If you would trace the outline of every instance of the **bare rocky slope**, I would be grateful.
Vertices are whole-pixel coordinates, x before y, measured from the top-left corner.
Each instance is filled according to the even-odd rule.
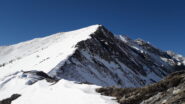
[[[58,79],[65,79],[74,81],[82,83],[90,83],[102,86],[109,86],[130,87],[139,87],[153,83],[157,82],[167,75],[173,72],[184,69],[184,65],[182,60],[179,60],[167,52],[161,50],[154,47],[150,44],[140,39],[134,40],[128,38],[124,36],[115,36],[103,26],[99,26],[97,30],[93,33],[89,39],[80,42],[74,47],[78,47],[77,48],[73,55],[69,57],[63,65],[59,65],[57,69],[53,69],[47,74]]]
[[[139,88],[125,88],[107,87],[97,89],[97,92],[101,93],[101,94],[109,96],[113,96],[117,98],[118,102],[121,104],[185,104],[185,71],[178,71],[180,72],[176,72],[168,76],[159,82],[151,85]]]

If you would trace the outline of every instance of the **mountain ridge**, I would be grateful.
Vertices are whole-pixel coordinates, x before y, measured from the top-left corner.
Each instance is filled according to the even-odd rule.
[[[25,99],[28,94],[30,88],[35,89],[40,89],[41,91],[43,85],[47,88],[55,88],[52,86],[58,86],[62,84],[65,84],[63,88],[69,84],[71,85],[80,86],[75,84],[90,84],[98,86],[102,86],[133,87],[140,87],[154,83],[159,81],[170,73],[181,70],[184,70],[184,58],[178,55],[163,51],[154,47],[150,44],[142,40],[133,40],[127,37],[123,36],[116,36],[102,25],[93,25],[88,27],[68,32],[62,32],[43,38],[39,38],[9,46],[6,48],[0,48],[0,94],[0,100],[7,98],[14,94],[22,94],[19,99]],[[47,90],[51,93],[53,93],[52,90]],[[15,86],[15,88],[11,88],[10,86]],[[39,90],[36,93],[40,94]],[[43,92],[48,91],[46,90],[42,90]],[[60,82],[62,81],[66,83]],[[25,91],[22,89],[26,89]]]
[[[139,53],[135,51],[140,51],[142,50],[140,48],[139,50],[134,48],[127,44],[122,42],[118,39],[109,31],[103,26],[100,26],[95,33],[91,35],[92,38],[87,39],[89,40],[79,42],[77,45],[78,49],[77,49],[74,54],[74,58],[73,56],[69,58],[70,60],[75,59],[75,63],[77,60],[81,60],[78,62],[83,62],[83,59],[83,58],[87,58],[85,59],[84,60],[90,60],[89,62],[87,61],[83,63],[81,64],[78,63],[74,65],[72,64],[66,65],[67,69],[64,68],[66,67],[60,67],[63,68],[63,71],[69,71],[71,67],[72,66],[77,67],[75,66],[82,65],[79,69],[79,70],[76,70],[75,74],[77,74],[83,65],[87,65],[88,62],[90,66],[91,67],[87,67],[83,70],[83,72],[89,69],[91,69],[89,73],[97,75],[96,72],[100,73],[100,71],[94,72],[97,68],[92,69],[94,63],[99,66],[98,68],[102,67],[106,67],[103,69],[104,68],[100,69],[108,72],[110,76],[109,81],[115,78],[115,77],[119,77],[116,73],[108,71],[111,70],[110,67],[105,65],[110,64],[109,62],[113,61],[114,59],[115,58],[119,58],[119,60],[122,60],[122,62],[118,62],[114,61],[114,62],[119,63],[125,63],[127,68],[124,67],[122,70],[131,68],[134,73],[137,74],[141,74],[146,75],[146,74],[143,68],[143,65],[138,66],[139,64],[140,63],[135,62],[139,60],[133,61],[136,57],[133,55],[129,55],[129,52],[133,52],[137,54],[137,56],[138,56],[145,53]],[[147,43],[146,48],[141,51],[155,51],[153,53],[158,55],[160,56],[164,56],[164,58],[171,58],[167,53],[157,49],[153,47]],[[75,78],[74,79],[72,78],[66,77],[71,75],[67,74],[66,76],[65,72],[59,72],[59,77],[61,74],[62,78],[66,78],[66,79],[75,81],[79,82],[83,81],[83,79],[87,79],[87,77],[81,78],[78,81],[78,77],[71,76]],[[167,69],[163,69],[167,71],[166,76],[170,72],[170,67],[169,65],[165,66],[155,66],[158,67],[163,67]],[[149,57],[149,59],[155,57],[151,56],[154,54],[145,54],[148,56],[144,56],[140,57],[141,61],[143,61],[142,58]],[[140,81],[138,81],[139,78],[136,75],[135,78],[133,78],[138,80],[134,82],[135,86],[137,82],[142,83],[142,77]],[[98,84],[96,82],[92,82],[94,81],[90,79],[88,79],[92,81],[84,80],[84,83],[85,82]],[[159,64],[163,65],[163,63],[165,64],[161,58],[158,63]],[[118,85],[118,83],[112,84],[109,83],[108,86]],[[120,83],[121,83],[120,80],[124,79],[123,77],[116,81]],[[103,62],[106,62],[101,60],[104,59],[108,62],[106,64]],[[166,73],[161,73],[163,74],[159,77],[165,76],[165,74]],[[73,70],[73,72],[68,72],[72,75],[75,70]],[[97,78],[103,80],[101,79],[105,77],[97,77]],[[118,57],[121,57],[126,58],[125,60]],[[114,73],[113,78],[110,73]],[[73,63],[73,61],[69,61],[68,63]],[[160,80],[158,80],[154,81],[152,78],[152,81],[156,82]],[[115,56],[114,58],[110,57],[108,56]],[[92,75],[88,74],[88,78]],[[124,49],[119,48],[124,46]],[[115,55],[116,52],[120,55]],[[149,60],[147,60],[147,62],[152,62]],[[72,68],[71,70],[74,69],[78,69],[76,68]],[[143,84],[138,84],[138,86],[142,85]],[[84,76],[79,74],[78,76]],[[153,82],[147,82],[148,84]],[[176,61],[176,60],[171,59],[171,60]],[[156,63],[159,59],[155,59],[157,60]],[[103,81],[106,82],[106,79]],[[56,74],[53,76],[57,76]],[[103,84],[99,84],[97,85],[101,85]],[[88,52],[84,52],[87,51],[88,49]],[[104,54],[108,53],[107,54],[107,55]],[[109,68],[105,68],[107,67],[109,67]],[[158,73],[160,73],[159,72],[155,72]],[[107,86],[106,83],[105,86]],[[117,43],[114,42],[116,41]],[[111,53],[114,52],[115,52],[115,53]],[[96,57],[97,54],[97,59]],[[123,56],[118,56],[121,55]],[[102,74],[104,73],[103,71]],[[131,73],[133,72],[128,72]],[[114,80],[113,83],[115,82]]]

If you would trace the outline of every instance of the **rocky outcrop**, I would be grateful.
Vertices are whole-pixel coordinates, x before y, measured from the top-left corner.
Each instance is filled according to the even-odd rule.
[[[33,70],[31,71],[23,71],[22,76],[22,78],[26,78],[29,79],[27,83],[25,84],[31,85],[40,80],[46,80],[48,82],[53,83],[59,81],[51,77],[46,73],[42,72],[44,71],[39,71]]]
[[[113,96],[117,98],[118,102],[121,104],[184,104],[185,102],[185,71],[178,71],[180,72],[176,72],[168,76],[164,79],[157,83],[147,86],[139,88],[124,88],[106,87],[98,89],[97,88],[97,92],[101,93],[101,94],[109,96]]]
[[[18,94],[13,94],[12,96],[8,98],[1,101],[0,100],[0,104],[11,104],[12,101],[20,97],[22,95]]]

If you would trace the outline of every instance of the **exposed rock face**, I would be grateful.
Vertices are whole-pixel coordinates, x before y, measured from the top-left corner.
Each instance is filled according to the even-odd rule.
[[[63,79],[71,80],[82,83],[90,83],[102,86],[107,86],[130,87],[138,87],[150,84],[158,81],[165,76],[175,71],[180,70],[184,68],[183,64],[178,65],[179,61],[165,52],[154,47],[148,43],[140,39],[136,40],[135,41],[123,36],[115,36],[103,26],[100,26],[95,33],[91,34],[91,38],[84,41],[79,42],[76,46],[77,49],[73,55],[68,58],[64,65],[57,66],[61,68],[54,69],[48,74],[58,79],[65,78]]]
[[[13,94],[12,96],[8,98],[1,101],[0,100],[0,104],[11,104],[12,101],[20,97],[22,95],[17,94]]]
[[[31,71],[25,71],[22,73],[22,77],[25,78],[29,79],[27,80],[29,81],[25,84],[31,85],[40,80],[44,80],[45,79],[47,81],[53,83],[51,82],[56,82],[57,80],[51,77],[42,71],[39,71],[33,70]]]
[[[185,102],[185,71],[179,71],[168,76],[164,79],[157,83],[147,86],[140,88],[120,88],[110,87],[97,89],[97,93],[98,92],[104,95],[113,96],[117,97],[118,102],[121,104],[184,104]]]

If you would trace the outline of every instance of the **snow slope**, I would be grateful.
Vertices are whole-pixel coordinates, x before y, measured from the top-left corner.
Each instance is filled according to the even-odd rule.
[[[22,96],[13,102],[12,104],[62,104],[60,103],[67,104],[117,104],[116,101],[110,100],[113,98],[109,97],[101,96],[101,95],[96,93],[95,90],[95,89],[99,87],[97,86],[81,84],[75,84],[74,82],[70,82],[65,80],[60,80],[59,82],[53,85],[51,85],[45,81],[43,81],[37,82],[37,83],[22,91]]]
[[[28,85],[26,84],[29,78],[24,76],[23,77],[23,72],[17,72],[19,73],[14,73],[14,74],[8,77],[1,82],[3,83],[0,83],[0,100],[2,100],[6,98],[8,98],[12,95],[16,93],[21,95],[21,97],[11,103],[14,104],[53,104],[51,103],[58,104],[64,103],[67,104],[117,104],[115,100],[111,100],[114,98],[110,97],[103,96],[95,92],[95,89],[100,87],[100,86],[81,84],[77,84],[73,82],[65,80],[61,80],[55,84],[56,83],[49,83],[45,80],[38,81],[38,82],[32,85]]]
[[[90,34],[92,34],[97,29],[99,25],[94,25],[92,26],[74,31],[69,32],[59,33],[47,37],[41,38],[40,38],[10,46],[0,48],[0,65],[5,64],[4,67],[0,67],[0,79],[16,71],[24,70],[22,71],[36,70],[40,70],[46,72],[48,72],[53,68],[60,62],[62,65],[61,61],[63,61],[69,57],[74,52],[76,48],[75,45],[79,42],[86,39],[90,38]]]

